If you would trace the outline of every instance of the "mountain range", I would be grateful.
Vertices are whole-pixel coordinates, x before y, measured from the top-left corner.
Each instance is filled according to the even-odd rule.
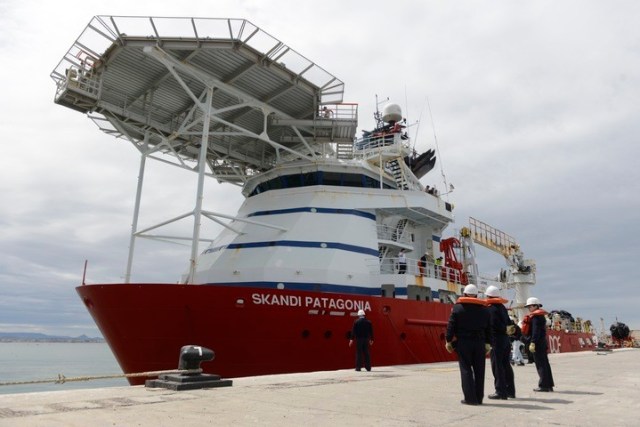
[[[99,337],[89,337],[85,335],[81,335],[76,337],[47,335],[40,333],[12,332],[0,332],[0,342],[76,342],[80,343],[97,342],[105,342],[103,338]]]

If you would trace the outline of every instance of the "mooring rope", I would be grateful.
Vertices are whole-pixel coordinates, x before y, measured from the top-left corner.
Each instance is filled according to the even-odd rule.
[[[62,374],[58,374],[58,377],[54,379],[21,381],[0,382],[0,386],[24,385],[33,384],[51,383],[62,384],[66,382],[74,382],[95,380],[104,379],[127,378],[144,377],[156,377],[165,374],[197,374],[202,373],[202,369],[198,369],[182,370],[178,369],[176,370],[172,370],[152,371],[136,373],[122,374],[116,374],[93,376],[70,377],[68,378]]]

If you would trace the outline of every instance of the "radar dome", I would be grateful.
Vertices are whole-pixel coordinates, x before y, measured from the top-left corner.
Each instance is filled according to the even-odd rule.
[[[385,122],[392,122],[390,121],[399,122],[402,118],[402,114],[401,107],[397,104],[387,104],[383,109],[383,113],[382,120]]]

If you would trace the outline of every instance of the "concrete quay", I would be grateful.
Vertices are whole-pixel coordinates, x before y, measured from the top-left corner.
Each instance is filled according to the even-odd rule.
[[[593,352],[550,354],[550,360],[556,385],[554,393],[533,392],[538,383],[534,365],[515,366],[517,398],[507,400],[488,400],[486,396],[493,392],[493,379],[488,362],[485,383],[485,401],[481,406],[463,406],[458,365],[454,362],[382,367],[374,366],[372,372],[347,370],[240,378],[233,379],[233,386],[193,391],[175,391],[141,386],[0,395],[0,426],[92,426],[244,426],[248,425],[271,426],[457,426],[461,425],[474,426],[637,426],[640,422],[640,349],[620,349],[604,354]],[[375,363],[375,347],[371,356]]]

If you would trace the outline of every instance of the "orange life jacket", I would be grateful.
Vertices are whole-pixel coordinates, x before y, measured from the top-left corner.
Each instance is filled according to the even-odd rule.
[[[548,313],[544,310],[539,308],[524,316],[522,323],[521,329],[522,335],[529,336],[531,331],[530,332],[531,326],[531,319],[535,316],[540,316],[538,315],[546,316]]]
[[[466,303],[475,304],[479,305],[486,306],[488,305],[486,301],[487,300],[482,300],[475,297],[468,297],[462,296],[457,299],[457,303]]]
[[[487,304],[491,305],[500,304],[504,304],[508,302],[509,301],[503,298],[490,297],[485,300]]]

